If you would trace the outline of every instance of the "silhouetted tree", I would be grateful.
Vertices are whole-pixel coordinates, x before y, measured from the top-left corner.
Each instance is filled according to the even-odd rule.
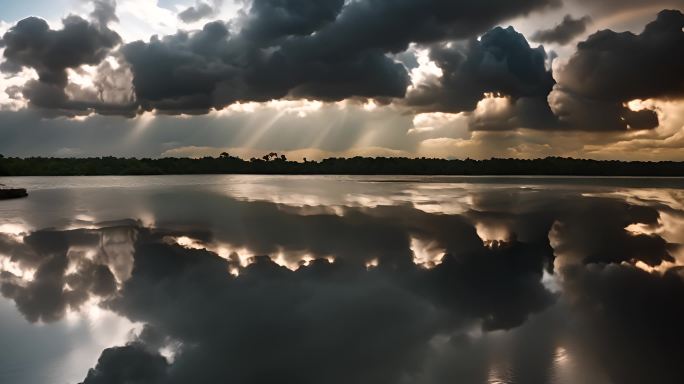
[[[271,153],[260,158],[253,157],[248,161],[226,154],[218,158],[206,157],[197,159],[181,158],[142,159],[105,157],[97,158],[56,158],[34,157],[28,158],[0,157],[0,175],[6,176],[53,175],[104,175],[189,174],[307,174],[412,175],[569,175],[594,176],[684,176],[684,162],[636,162],[602,161],[551,157],[544,159],[527,160],[523,159],[454,160],[423,158],[416,159],[379,157],[375,158],[331,158],[320,161],[289,162],[286,156]]]

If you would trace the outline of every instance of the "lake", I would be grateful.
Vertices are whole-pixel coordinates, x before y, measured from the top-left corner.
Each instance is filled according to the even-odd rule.
[[[157,383],[270,383],[275,376],[283,383],[438,384],[447,382],[533,384],[684,383],[682,324],[684,313],[684,179],[635,178],[301,176],[238,176],[54,177],[1,178],[0,183],[29,189],[28,199],[0,201],[0,346],[0,383],[101,383],[112,375],[122,382]]]

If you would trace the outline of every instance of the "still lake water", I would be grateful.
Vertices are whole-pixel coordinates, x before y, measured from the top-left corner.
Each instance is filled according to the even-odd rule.
[[[684,271],[684,179],[626,178],[246,176],[157,176],[153,177],[41,177],[0,179],[1,183],[28,188],[30,198],[0,202],[0,383],[272,383],[367,383],[371,384],[510,383],[531,384],[684,383]]]

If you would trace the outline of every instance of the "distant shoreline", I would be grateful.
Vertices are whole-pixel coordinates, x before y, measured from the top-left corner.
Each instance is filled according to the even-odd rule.
[[[368,158],[359,157],[349,158],[333,158],[316,161],[295,162],[289,161],[283,156],[272,153],[262,158],[246,160],[225,154],[220,157],[188,158],[170,158],[148,159],[104,157],[96,158],[58,158],[36,157],[27,158],[9,157],[0,157],[0,176],[137,176],[160,175],[338,175],[399,176],[501,176],[522,177],[531,176],[552,177],[684,177],[684,162],[663,161],[659,162],[592,160],[552,157],[528,160],[519,159],[455,160],[420,158],[390,158],[386,157]]]

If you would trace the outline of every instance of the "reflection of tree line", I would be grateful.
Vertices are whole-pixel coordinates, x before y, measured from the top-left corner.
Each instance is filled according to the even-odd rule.
[[[0,175],[6,176],[43,175],[49,176],[66,175],[145,175],[168,174],[316,174],[399,175],[542,175],[617,176],[684,176],[684,162],[639,162],[605,161],[552,157],[531,160],[523,159],[455,160],[424,158],[365,157],[343,158],[330,158],[319,161],[310,161],[305,158],[300,162],[287,160],[287,156],[272,152],[261,157],[244,160],[224,152],[219,157],[187,158],[119,158],[111,157],[89,158],[51,158],[43,157],[21,158],[0,156]]]

